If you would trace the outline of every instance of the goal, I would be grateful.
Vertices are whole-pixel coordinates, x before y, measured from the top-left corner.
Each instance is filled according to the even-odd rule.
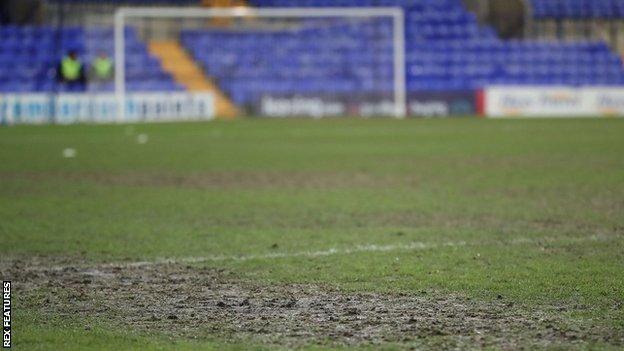
[[[404,17],[403,8],[374,7],[342,8],[258,8],[122,7],[117,10],[114,17],[115,91],[119,106],[125,106],[127,93],[139,90],[158,90],[158,84],[137,80],[141,75],[134,71],[144,69],[142,62],[136,63],[127,42],[128,32],[133,30],[143,42],[147,42],[151,50],[181,91],[207,91],[214,94],[217,114],[243,114],[274,117],[307,116],[319,117],[351,115],[404,117],[406,112],[406,91]],[[121,120],[126,112],[122,107],[119,112]]]

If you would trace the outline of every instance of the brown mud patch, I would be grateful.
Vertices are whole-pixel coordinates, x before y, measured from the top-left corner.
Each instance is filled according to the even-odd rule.
[[[149,265],[138,267],[93,266],[89,268],[48,268],[60,262],[40,260],[4,262],[0,267],[1,278],[14,280],[14,296],[19,296],[19,304],[48,315],[107,320],[120,328],[129,327],[135,330],[186,338],[216,337],[234,341],[247,341],[292,347],[310,344],[329,345],[378,345],[383,343],[440,348],[479,348],[490,347],[508,349],[562,345],[570,347],[588,342],[602,342],[614,345],[624,345],[623,331],[584,326],[562,316],[561,311],[580,310],[584,306],[555,306],[536,308],[519,306],[501,296],[493,301],[480,301],[456,295],[437,292],[391,293],[367,293],[347,292],[326,286],[307,284],[264,284],[241,280],[228,271],[197,266],[174,264]]]

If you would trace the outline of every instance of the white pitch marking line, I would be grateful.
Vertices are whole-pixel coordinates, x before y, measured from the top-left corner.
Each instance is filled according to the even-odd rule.
[[[306,251],[243,255],[215,255],[195,257],[169,258],[160,258],[150,261],[124,262],[85,265],[84,267],[68,266],[38,267],[32,267],[31,270],[53,270],[60,271],[71,268],[124,268],[143,267],[170,264],[187,264],[209,262],[264,260],[299,257],[313,258],[340,255],[347,255],[365,252],[382,252],[413,251],[449,247],[476,247],[486,245],[517,245],[551,243],[575,243],[595,241],[609,241],[624,238],[624,236],[618,235],[595,234],[590,236],[565,238],[559,237],[524,238],[515,238],[508,241],[476,241],[471,243],[464,241],[452,241],[437,243],[415,242],[404,244],[391,244],[387,245],[367,244],[358,245],[348,248],[333,248],[317,251]]]
[[[573,243],[597,241],[609,241],[624,238],[620,235],[609,235],[599,234],[590,236],[565,238],[557,237],[527,238],[515,238],[508,241],[492,242],[482,241],[469,243],[465,241],[451,241],[438,243],[415,242],[404,244],[397,244],[381,245],[373,244],[359,245],[349,248],[333,248],[317,251],[306,251],[243,255],[238,256],[232,255],[218,255],[195,257],[171,258],[160,258],[150,261],[108,263],[95,265],[96,268],[129,268],[144,267],[168,264],[187,264],[211,262],[260,260],[268,260],[299,257],[306,258],[313,258],[340,255],[347,255],[366,252],[383,252],[414,251],[447,247],[463,247],[487,245],[517,245],[551,243]],[[63,270],[67,268],[77,268],[70,266],[55,266],[51,270]]]

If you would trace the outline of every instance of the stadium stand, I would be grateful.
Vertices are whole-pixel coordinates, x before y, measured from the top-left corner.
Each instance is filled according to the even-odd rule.
[[[478,89],[489,85],[624,85],[624,72],[621,59],[603,42],[566,42],[502,41],[491,28],[479,26],[474,15],[465,9],[459,0],[338,0],[255,0],[257,6],[388,6],[403,5],[406,11],[407,65],[408,91],[437,90],[467,90]],[[312,92],[319,86],[334,93],[368,93],[372,90],[388,88],[390,48],[374,48],[373,36],[391,35],[389,24],[377,21],[349,31],[340,26],[326,26],[315,29],[304,29],[298,33],[276,31],[261,33],[220,30],[210,31],[186,30],[182,35],[183,44],[238,104],[248,103],[263,93],[293,92],[302,94]],[[339,43],[344,39],[354,43],[350,51],[336,55],[331,42]],[[341,59],[351,62],[376,63],[378,70],[357,70],[353,65],[345,64]],[[266,50],[267,44],[280,42],[280,50]],[[336,62],[342,63],[340,71],[335,71]]]
[[[258,7],[367,6],[402,6],[406,12],[407,72],[408,91],[474,90],[490,85],[624,85],[624,72],[621,58],[601,41],[572,42],[502,41],[491,27],[478,25],[475,15],[468,12],[459,0],[255,0],[248,3]],[[388,92],[392,81],[391,47],[384,44],[392,34],[390,21],[374,20],[356,26],[340,23],[321,25],[312,21],[296,30],[245,31],[222,28],[207,30],[183,30],[180,39],[187,51],[237,104],[249,103],[263,93],[287,92],[304,94],[322,90],[327,93],[355,93]],[[87,62],[102,49],[111,54],[113,50],[112,29],[68,27],[61,30],[62,44],[55,49],[55,30],[47,27],[6,27],[0,28],[0,62],[19,62],[16,72],[8,72],[6,64],[0,64],[0,91],[53,91],[58,88],[50,77],[50,71],[64,50],[71,47],[78,50]],[[151,55],[134,30],[127,29],[127,90],[134,91],[179,90],[184,88],[165,71],[157,58]],[[569,1],[556,1],[556,13],[571,14],[570,8],[595,15],[610,12],[624,1]],[[533,0],[536,9],[546,0]],[[338,45],[342,52],[335,53]]]
[[[50,27],[10,26],[2,26],[0,32],[0,92],[51,92],[65,89],[63,85],[57,84],[54,79],[56,64],[64,53],[70,49],[76,50],[83,62],[90,62],[100,51],[113,55],[113,34],[111,28],[98,28],[66,27],[59,30]],[[129,27],[126,31],[127,68],[128,90],[135,91],[160,91],[183,90],[181,86],[174,82],[171,76],[163,70],[159,61],[148,52],[145,44],[139,40],[136,32]],[[114,90],[111,83],[97,88],[109,91]]]

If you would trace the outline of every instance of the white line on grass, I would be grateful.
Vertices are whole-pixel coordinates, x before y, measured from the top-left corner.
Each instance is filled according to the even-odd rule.
[[[530,244],[576,243],[598,241],[609,241],[623,238],[619,235],[607,235],[599,234],[590,236],[565,238],[557,237],[525,238],[516,238],[506,241],[477,241],[473,242],[459,241],[450,241],[438,243],[416,242],[401,244],[378,245],[374,244],[359,245],[345,248],[333,248],[316,251],[305,251],[244,255],[215,255],[195,257],[171,258],[161,258],[150,261],[143,261],[123,263],[110,263],[99,265],[99,267],[122,268],[127,268],[169,264],[186,264],[210,262],[259,260],[269,260],[285,258],[312,258],[370,252],[390,252],[415,251],[448,247],[475,247],[488,245],[507,246],[512,246]]]
[[[238,262],[254,260],[270,260],[286,258],[314,258],[372,252],[406,252],[451,247],[507,246],[559,244],[568,244],[588,242],[602,242],[622,239],[624,236],[619,234],[595,234],[590,236],[574,237],[549,237],[531,238],[521,237],[508,240],[486,241],[475,241],[471,242],[461,241],[431,242],[416,242],[397,244],[380,245],[376,244],[365,244],[342,248],[332,248],[316,251],[279,252],[274,253],[243,255],[215,255],[174,258],[159,258],[148,261],[124,262],[116,262],[97,264],[48,266],[44,264],[40,265],[35,264],[27,268],[32,271],[51,270],[60,271],[68,269],[93,268],[124,268],[145,267],[169,264],[185,264],[232,261]]]

